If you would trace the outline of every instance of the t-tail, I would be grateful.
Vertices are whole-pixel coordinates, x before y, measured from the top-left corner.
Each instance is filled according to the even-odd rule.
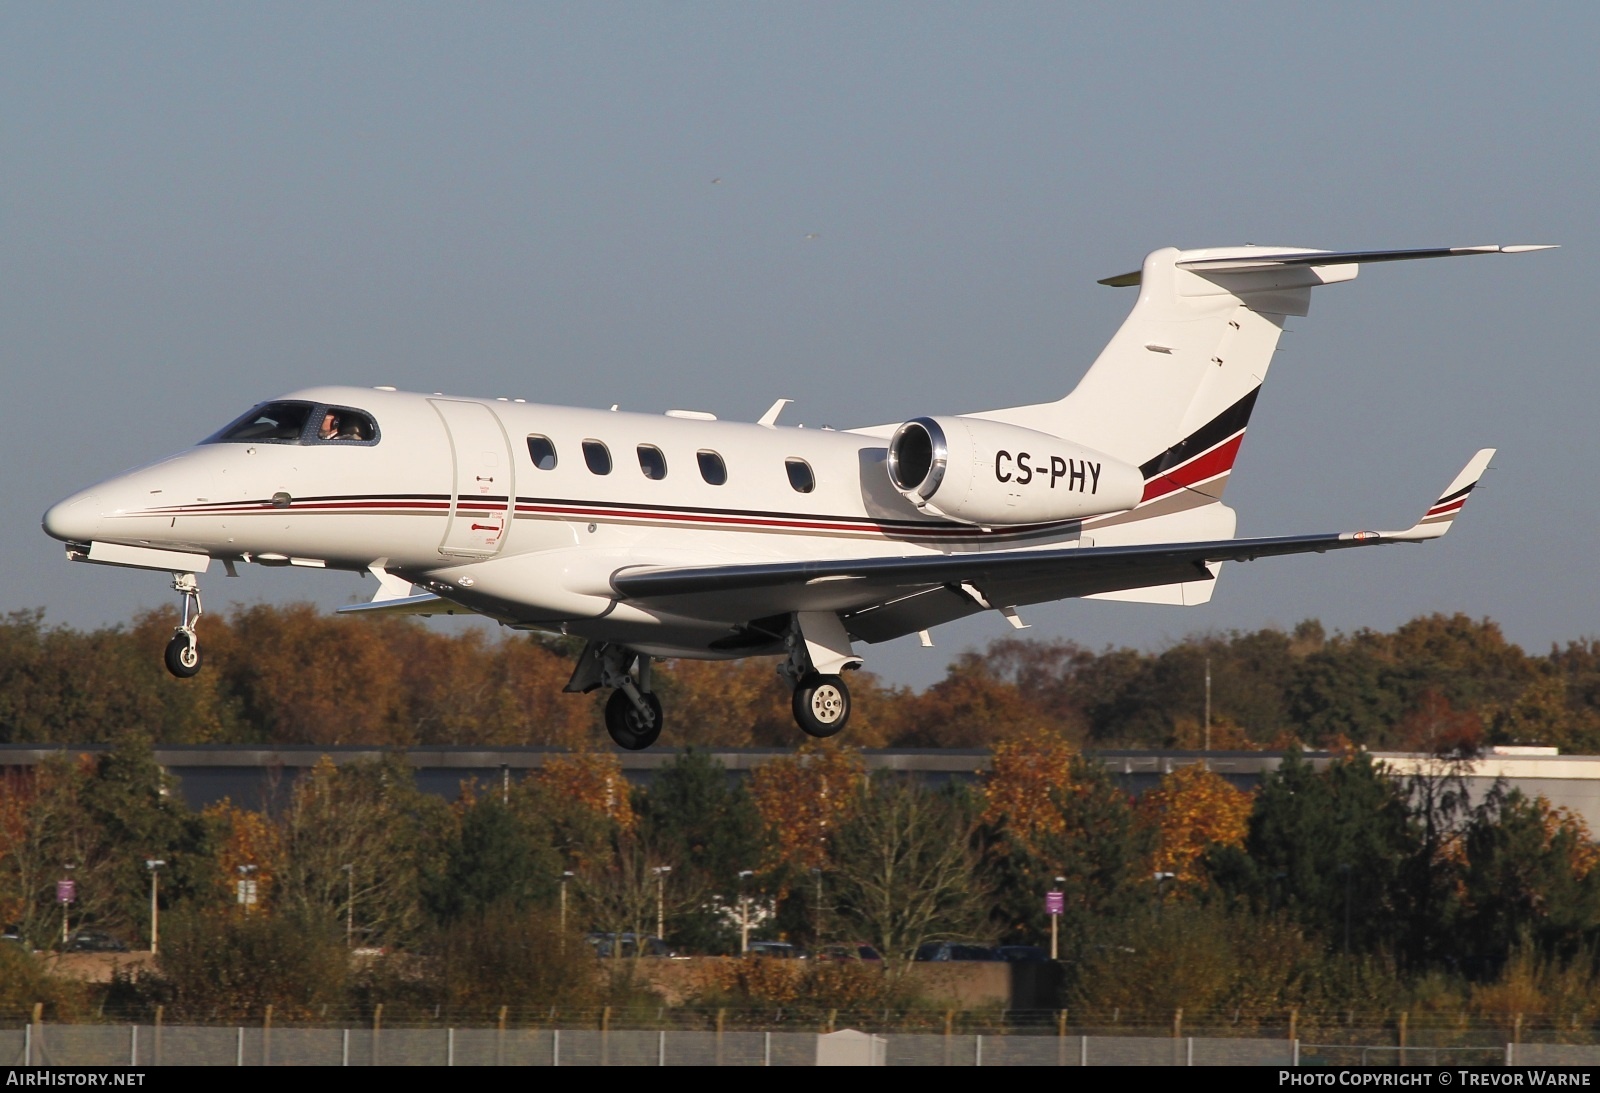
[[[1248,245],[1194,250],[1162,249],[1148,254],[1140,271],[1104,279],[1101,284],[1140,289],[1133,311],[1072,392],[1058,401],[973,414],[1069,438],[1140,467],[1145,482],[1142,502],[1130,512],[1086,522],[1083,532],[1096,543],[1172,542],[1234,535],[1234,512],[1220,503],[1261,388],[1288,317],[1308,314],[1312,288],[1354,279],[1360,264],[1550,249],[1542,244],[1344,252]],[[1213,580],[1112,595],[1116,598],[1175,603],[1202,603],[1216,586]]]

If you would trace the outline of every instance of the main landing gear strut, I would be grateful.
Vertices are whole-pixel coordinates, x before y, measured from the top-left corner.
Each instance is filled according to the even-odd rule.
[[[860,668],[862,661],[852,653],[849,637],[837,615],[830,612],[802,612],[796,614],[785,640],[787,655],[777,670],[792,689],[791,710],[797,725],[808,735],[818,738],[832,737],[845,728],[851,712],[850,693],[839,672]]]
[[[194,573],[173,573],[173,589],[183,595],[182,619],[165,648],[164,661],[169,673],[179,678],[191,678],[201,670],[202,662],[195,627],[203,611],[197,579]]]
[[[618,645],[591,641],[585,649],[565,691],[586,693],[602,686],[614,688],[604,707],[604,720],[608,733],[616,745],[626,750],[641,750],[652,745],[660,735],[664,721],[662,704],[651,688],[651,658]]]
[[[861,658],[853,655],[850,639],[840,618],[833,612],[801,612],[794,615],[784,640],[786,655],[777,670],[792,689],[791,712],[802,731],[815,738],[832,737],[845,728],[851,711],[850,691],[839,673],[861,667]],[[662,706],[651,685],[651,657],[620,645],[592,640],[586,646],[564,691],[571,693],[588,693],[605,686],[613,689],[604,706],[604,719],[608,734],[619,747],[629,751],[646,749],[659,738],[664,722]]]

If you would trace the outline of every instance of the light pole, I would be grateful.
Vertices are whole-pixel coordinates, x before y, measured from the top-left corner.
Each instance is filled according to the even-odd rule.
[[[560,882],[559,899],[560,950],[564,953],[566,948],[567,912],[568,902],[567,889],[568,881],[575,875],[573,871],[567,870],[562,873]]]
[[[150,929],[151,951],[152,955],[157,955],[158,948],[158,869],[166,865],[165,860],[153,859],[147,859],[145,863],[150,873],[151,884],[150,895]]]
[[[1353,871],[1353,866],[1349,863],[1340,863],[1337,868],[1344,876],[1344,952],[1348,956],[1351,946],[1351,887]]]
[[[657,928],[656,937],[664,941],[664,886],[665,876],[671,872],[672,866],[659,866],[652,869],[656,877],[657,883]]]
[[[346,921],[347,949],[353,949],[353,863],[348,863],[341,866],[342,871],[346,873],[347,882]]]
[[[748,899],[745,889],[745,879],[754,875],[753,870],[742,870],[738,872],[739,884],[739,896],[741,931],[741,956],[748,956],[749,932],[749,918]]]
[[[1054,881],[1056,889],[1047,896],[1047,910],[1051,924],[1051,942],[1050,955],[1052,961],[1058,960],[1058,925],[1060,917],[1064,910],[1064,893],[1062,889],[1066,879],[1064,876],[1055,876]]]
[[[814,875],[816,893],[814,926],[815,942],[819,946],[823,938],[822,921],[823,893],[823,874],[821,868],[813,867],[810,872]]]
[[[240,878],[237,884],[237,902],[244,906],[246,915],[250,914],[257,899],[257,890],[254,875],[258,871],[258,866],[254,864],[245,864],[236,867]]]
[[[75,882],[71,876],[76,867],[75,863],[68,862],[63,865],[66,876],[57,886],[57,899],[61,903],[63,916],[62,920],[61,947],[64,953],[68,940],[68,907],[75,900],[76,894]]]
[[[1167,884],[1175,878],[1175,873],[1168,871],[1156,871],[1153,875],[1156,884],[1158,903],[1158,914],[1164,914],[1164,899],[1167,888]]]

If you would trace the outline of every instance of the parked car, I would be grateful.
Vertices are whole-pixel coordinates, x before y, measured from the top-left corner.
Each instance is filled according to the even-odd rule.
[[[72,936],[66,947],[67,952],[128,952],[128,946],[119,939],[109,934],[96,931],[80,931]]]
[[[814,955],[815,959],[829,961],[882,961],[881,955],[871,944],[859,943],[835,943],[822,946]]]
[[[595,947],[598,957],[607,958],[619,955],[623,958],[631,958],[637,955],[645,957],[674,958],[678,954],[660,938],[652,936],[642,938],[632,933],[614,934],[616,933],[588,933],[587,940]]]
[[[800,959],[805,957],[804,951],[794,944],[780,941],[750,941],[748,948],[748,956],[784,959]]]
[[[1037,946],[1027,945],[1001,945],[996,950],[1000,959],[1008,962],[1019,963],[1027,963],[1048,962],[1051,958],[1045,950]]]
[[[1003,959],[994,947],[973,944],[952,942],[931,942],[919,946],[912,958],[916,961],[997,961]]]

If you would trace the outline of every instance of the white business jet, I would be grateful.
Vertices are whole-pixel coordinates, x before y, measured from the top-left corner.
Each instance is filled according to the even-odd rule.
[[[722,422],[707,412],[626,413],[350,387],[314,387],[259,405],[186,452],[102,482],[51,507],[42,524],[79,561],[170,572],[184,607],[165,660],[180,678],[200,670],[198,576],[217,560],[233,576],[239,563],[343,569],[375,576],[377,596],[345,611],[485,615],[511,628],[572,634],[588,642],[566,690],[611,689],[604,716],[612,740],[627,750],[650,746],[663,730],[663,709],[651,686],[651,659],[778,656],[800,729],[821,738],[840,732],[851,713],[844,673],[863,663],[855,647],[913,634],[980,611],[995,611],[1020,628],[1019,607],[1073,596],[1191,605],[1209,600],[1222,562],[1442,537],[1494,454],[1482,449],[1410,529],[1234,539],[1235,513],[1220,500],[1286,317],[1306,314],[1312,287],[1353,279],[1360,263],[1540,250],[1535,245],[1354,252],[1251,246],[1150,253],[1140,270],[1101,283],[1140,288],[1133,312],[1073,391],[1059,401],[842,431],[779,426],[781,399],[756,423]]]

